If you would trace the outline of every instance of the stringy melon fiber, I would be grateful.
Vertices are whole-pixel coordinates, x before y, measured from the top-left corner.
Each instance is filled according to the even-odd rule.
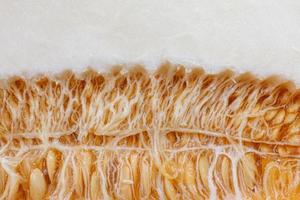
[[[106,73],[99,73],[89,70],[79,75],[71,72],[65,72],[58,75],[41,75],[29,78],[15,77],[1,81],[0,96],[0,199],[122,199],[126,200],[135,199],[278,199],[298,199],[300,194],[300,119],[299,115],[300,101],[300,93],[291,82],[272,77],[262,80],[248,73],[237,75],[228,70],[217,74],[208,74],[199,68],[186,69],[182,66],[164,65],[154,72],[148,72],[142,67],[135,67],[128,69],[117,67]]]

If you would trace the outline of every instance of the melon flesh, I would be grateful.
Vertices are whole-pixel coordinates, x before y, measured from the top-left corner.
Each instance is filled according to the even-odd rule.
[[[91,70],[76,74],[68,71],[55,75],[40,75],[32,77],[14,77],[1,81],[0,98],[0,199],[170,199],[297,199],[300,194],[300,167],[299,162],[300,146],[300,93],[292,82],[273,76],[262,80],[250,73],[236,74],[228,70],[215,74],[209,74],[199,68],[187,68],[166,63],[154,72],[149,72],[139,65],[131,68],[115,67],[109,71],[101,73]]]

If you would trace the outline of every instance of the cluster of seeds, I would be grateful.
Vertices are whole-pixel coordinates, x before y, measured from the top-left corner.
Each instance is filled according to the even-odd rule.
[[[187,69],[182,66],[174,66],[167,63],[154,72],[150,72],[139,66],[128,69],[117,67],[106,73],[98,73],[90,69],[79,75],[69,71],[56,75],[41,75],[29,78],[15,77],[0,82],[0,199],[127,199],[249,199],[299,199],[300,191],[300,93],[293,83],[274,76],[261,80],[249,73],[237,75],[228,70],[215,74],[208,74],[199,68]]]

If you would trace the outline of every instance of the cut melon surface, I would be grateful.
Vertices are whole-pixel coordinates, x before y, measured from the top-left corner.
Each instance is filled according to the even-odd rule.
[[[261,79],[249,73],[236,74],[229,70],[210,75],[200,68],[187,68],[166,63],[152,73],[141,66],[129,68],[115,67],[105,73],[88,70],[79,74],[68,71],[55,75],[40,75],[32,77],[12,77],[0,82],[0,199],[127,199],[198,199],[298,199],[300,195],[300,92],[293,83],[275,76]]]

